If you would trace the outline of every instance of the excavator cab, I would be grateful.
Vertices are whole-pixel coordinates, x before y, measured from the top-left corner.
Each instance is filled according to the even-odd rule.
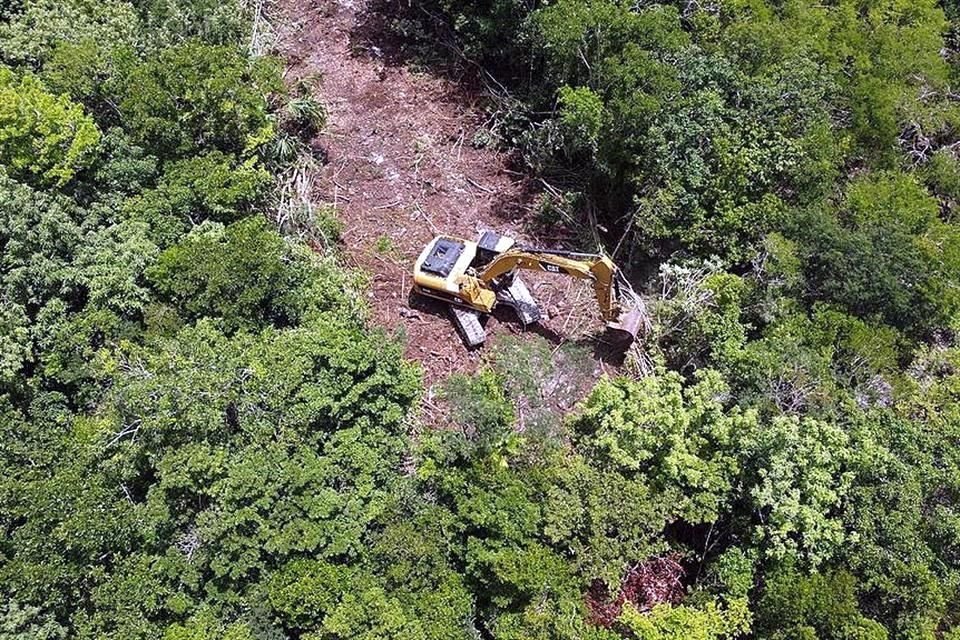
[[[421,269],[425,272],[434,274],[442,277],[446,277],[450,274],[464,250],[465,244],[450,238],[443,237],[439,237],[432,244],[430,250],[421,263]]]

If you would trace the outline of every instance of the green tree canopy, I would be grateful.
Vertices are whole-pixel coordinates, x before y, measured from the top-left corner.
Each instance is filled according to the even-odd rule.
[[[0,67],[0,161],[11,176],[42,185],[64,185],[74,177],[77,171],[89,164],[100,140],[100,133],[93,120],[86,115],[81,107],[64,96],[57,96],[47,92],[39,81],[28,73],[18,77],[11,70]]]

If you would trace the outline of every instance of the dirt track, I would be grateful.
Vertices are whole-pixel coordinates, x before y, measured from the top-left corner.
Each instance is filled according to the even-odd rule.
[[[281,0],[281,52],[288,61],[290,78],[319,76],[319,96],[329,111],[329,128],[318,141],[330,160],[316,180],[316,200],[336,204],[345,227],[343,239],[348,259],[371,275],[370,302],[375,323],[392,330],[401,330],[407,338],[407,356],[422,363],[428,383],[445,378],[450,372],[474,369],[482,354],[465,350],[442,305],[410,296],[410,268],[420,251],[438,232],[471,239],[487,228],[515,237],[524,237],[524,218],[529,215],[531,195],[507,164],[507,157],[493,150],[475,148],[472,143],[482,121],[474,96],[453,82],[391,63],[385,53],[389,45],[359,0]],[[532,277],[527,280],[548,318],[537,331],[555,343],[583,332],[582,309],[589,299],[580,283]],[[488,335],[523,330],[507,312],[487,321]]]

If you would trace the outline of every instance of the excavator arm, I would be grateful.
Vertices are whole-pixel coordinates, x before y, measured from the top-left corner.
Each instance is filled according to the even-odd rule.
[[[572,277],[591,281],[602,317],[608,323],[615,323],[619,320],[622,310],[617,281],[617,267],[607,256],[599,255],[536,249],[514,248],[498,255],[477,275],[478,280],[489,286],[495,280],[518,269],[541,271],[568,275]]]

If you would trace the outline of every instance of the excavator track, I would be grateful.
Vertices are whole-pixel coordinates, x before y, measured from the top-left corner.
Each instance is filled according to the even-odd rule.
[[[473,348],[483,344],[486,338],[486,333],[480,321],[481,314],[477,311],[454,305],[449,305],[448,308],[452,319],[467,346]]]
[[[497,289],[496,294],[498,302],[505,304],[513,308],[524,326],[539,322],[541,318],[541,312],[539,307],[526,286],[519,276],[514,275],[509,286]]]

